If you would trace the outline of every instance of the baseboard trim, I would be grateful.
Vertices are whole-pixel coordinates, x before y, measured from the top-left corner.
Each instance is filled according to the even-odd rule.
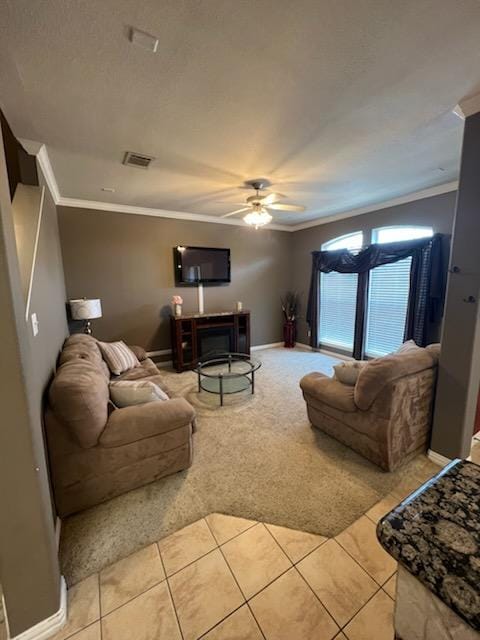
[[[312,347],[309,345],[304,343],[296,342],[296,347],[299,348],[311,351],[313,351]]]
[[[271,343],[259,345],[252,346],[250,350],[252,351],[256,351],[260,350],[273,348],[280,347],[285,343],[282,342],[274,342],[276,343]]]
[[[60,594],[60,606],[57,612],[18,635],[11,637],[11,640],[46,640],[56,634],[63,626],[67,620],[67,590],[64,578],[61,575]],[[8,619],[6,614],[5,618],[7,622],[7,635],[8,633]]]
[[[281,342],[277,342],[257,345],[252,346],[250,350],[255,351],[274,348],[282,347],[284,343],[282,340]],[[164,350],[157,350],[145,352],[149,358],[170,355],[172,353],[170,349]],[[156,366],[162,366],[164,367],[169,366],[173,363],[170,359],[169,361],[159,362],[155,362]],[[300,343],[296,343],[297,347],[306,349],[311,350],[311,346]]]
[[[147,351],[146,353],[148,357],[155,357],[160,356],[171,355],[171,349],[164,349],[166,350],[161,350]]]
[[[430,449],[428,449],[427,456],[432,462],[441,466],[445,466],[451,462],[451,459],[444,456]]]

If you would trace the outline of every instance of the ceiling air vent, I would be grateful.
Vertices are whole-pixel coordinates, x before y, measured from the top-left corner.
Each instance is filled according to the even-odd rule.
[[[155,158],[130,151],[125,153],[123,164],[139,168],[147,169]]]

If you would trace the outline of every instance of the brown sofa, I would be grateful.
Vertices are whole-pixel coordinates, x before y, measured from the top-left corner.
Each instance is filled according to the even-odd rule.
[[[426,348],[404,353],[397,353],[373,360],[361,369],[355,386],[346,385],[321,373],[311,373],[302,378],[300,383],[307,406],[308,417],[313,425],[356,451],[385,470],[392,471],[429,446],[431,418],[440,345],[431,345]]]
[[[50,387],[45,422],[54,494],[58,515],[62,517],[74,513],[172,473],[188,468],[192,461],[192,436],[195,414],[190,404],[183,398],[171,398],[123,408],[115,408],[109,398],[110,374],[95,339],[89,335],[77,334],[67,338],[59,358],[59,366]],[[140,361],[140,365],[115,378],[124,380],[145,379],[153,381],[171,396],[158,369],[141,348],[131,347]]]

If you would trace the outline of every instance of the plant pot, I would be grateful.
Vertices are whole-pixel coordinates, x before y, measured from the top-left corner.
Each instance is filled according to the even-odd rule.
[[[284,348],[291,348],[295,347],[296,337],[296,321],[284,321]]]

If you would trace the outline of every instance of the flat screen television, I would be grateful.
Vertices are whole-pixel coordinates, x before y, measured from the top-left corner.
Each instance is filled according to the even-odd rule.
[[[230,249],[205,247],[198,247],[176,246],[174,250],[175,280],[177,284],[191,285],[200,283],[205,284],[217,284],[228,283],[231,281],[230,258]]]

